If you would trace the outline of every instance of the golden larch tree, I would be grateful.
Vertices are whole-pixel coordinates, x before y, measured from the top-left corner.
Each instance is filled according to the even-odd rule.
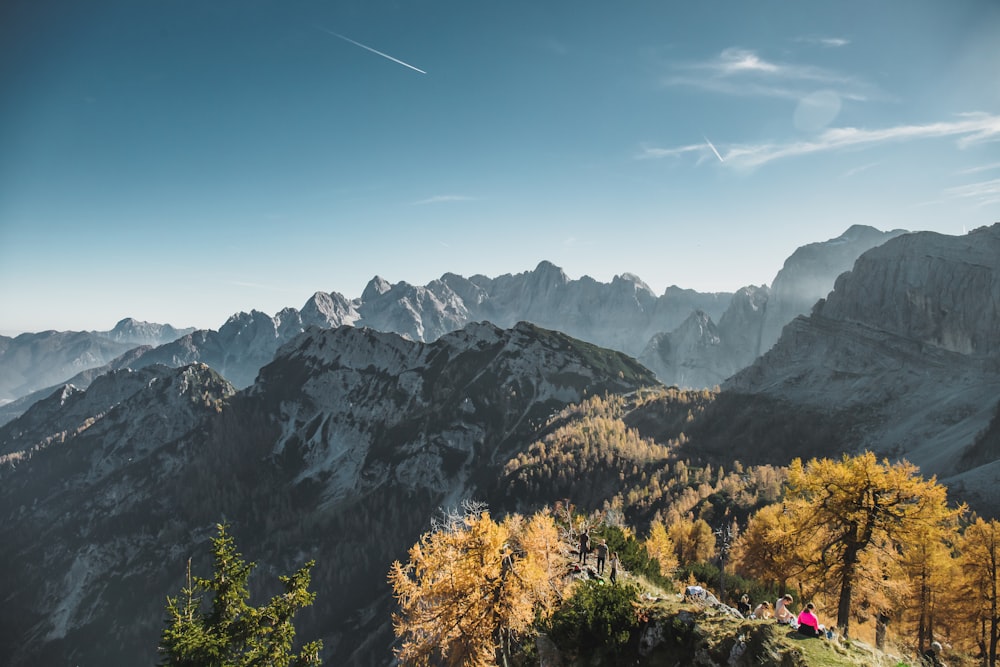
[[[674,545],[668,534],[665,526],[662,521],[655,520],[651,523],[649,535],[645,541],[644,545],[650,557],[658,562],[660,574],[666,577],[672,576],[678,567],[678,562]]]
[[[924,480],[915,466],[905,461],[893,464],[885,460],[880,463],[870,451],[854,457],[845,455],[839,460],[815,459],[804,465],[798,458],[789,467],[786,508],[803,539],[818,539],[818,549],[811,558],[832,585],[837,599],[837,624],[844,635],[848,637],[853,603],[857,600],[878,601],[874,613],[881,617],[888,611],[882,607],[886,583],[892,576],[891,564],[899,560],[906,547],[917,540],[921,527],[949,524],[962,509],[948,509],[945,488],[932,479]]]
[[[538,613],[544,614],[551,610],[556,593],[553,583],[557,534],[551,516],[536,517],[527,522],[516,514],[498,525],[483,508],[469,505],[463,513],[450,513],[410,548],[408,563],[393,562],[388,577],[399,605],[399,611],[393,615],[395,634],[404,640],[397,652],[402,665],[492,666],[506,657],[512,639],[530,629]]]
[[[774,586],[783,593],[787,590],[789,580],[796,581],[806,578],[806,559],[798,550],[810,548],[808,544],[802,544],[803,538],[781,504],[772,504],[762,508],[751,517],[745,529],[735,541],[731,551],[731,557],[735,572]]]
[[[964,615],[977,630],[977,640],[983,661],[991,667],[996,667],[998,647],[1000,640],[1000,522],[994,520],[986,521],[978,517],[964,532],[959,542],[960,558],[964,582],[962,599],[971,604],[971,614]]]

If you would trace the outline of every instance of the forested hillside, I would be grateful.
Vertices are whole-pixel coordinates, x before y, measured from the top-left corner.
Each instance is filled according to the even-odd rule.
[[[475,585],[480,589],[495,586],[507,609],[527,605],[516,619],[496,615],[496,637],[506,637],[505,644],[479,638],[486,653],[521,665],[550,640],[566,659],[598,659],[588,664],[612,664],[626,654],[644,664],[658,664],[651,655],[692,656],[677,647],[638,649],[653,624],[667,622],[650,608],[649,599],[676,600],[687,585],[698,584],[720,597],[724,615],[746,593],[755,604],[790,592],[796,611],[812,601],[840,647],[875,645],[886,664],[910,664],[936,641],[947,645],[951,666],[976,657],[983,664],[995,665],[1000,581],[994,564],[1000,556],[1000,523],[976,516],[947,498],[947,489],[904,461],[879,460],[869,453],[794,461],[790,467],[732,465],[730,470],[684,456],[685,431],[660,444],[626,423],[630,417],[655,407],[662,427],[684,428],[711,403],[711,393],[645,389],[628,396],[594,397],[552,415],[545,435],[507,463],[499,487],[508,490],[496,498],[496,524],[481,510],[437,524],[411,551],[411,563],[398,565],[390,575],[403,606],[395,624],[403,642],[402,656],[445,655],[464,640],[461,627],[452,634],[443,626],[417,625],[412,615],[438,580],[468,551],[457,536],[487,531],[498,550],[484,549],[475,562],[496,562],[497,574]],[[584,651],[564,634],[565,615],[582,604],[592,614],[611,613],[617,602],[593,598],[594,572],[574,574],[579,552],[578,535],[587,530],[591,545],[603,539],[620,557],[638,612],[622,613],[620,634]],[[549,525],[545,551],[535,552],[540,540],[518,532],[540,521]],[[504,587],[503,567],[519,575],[521,593]],[[948,612],[955,591],[967,601],[960,613]],[[758,655],[752,664],[786,664],[779,654],[769,662]],[[448,534],[448,557],[434,556]],[[822,664],[876,664],[872,653],[866,661]],[[555,598],[538,597],[538,590],[556,591]],[[533,576],[543,583],[524,584]],[[596,581],[607,582],[607,570]]]

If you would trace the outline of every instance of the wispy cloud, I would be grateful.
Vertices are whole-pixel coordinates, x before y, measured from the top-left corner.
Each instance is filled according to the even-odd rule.
[[[855,167],[849,170],[842,174],[842,178],[850,178],[858,174],[866,171],[880,164],[879,162],[872,162],[867,164],[866,164]]]
[[[956,138],[957,147],[963,148],[983,142],[1000,140],[1000,115],[978,112],[959,115],[957,120],[939,122],[920,125],[903,125],[871,130],[851,127],[833,128],[823,131],[813,140],[781,143],[733,144],[720,152],[725,164],[733,167],[754,168],[779,160],[852,148],[861,149],[887,143],[939,138]],[[636,157],[641,159],[670,157],[690,153],[711,156],[712,148],[705,144],[693,144],[678,147],[666,148],[643,147]]]
[[[979,173],[986,171],[990,171],[1000,169],[1000,162],[995,162],[997,163],[992,163],[962,170],[957,173],[964,175]]]
[[[1000,203],[1000,178],[968,184],[949,188],[944,191],[945,196],[951,199],[959,199],[975,203],[977,208]]]
[[[691,87],[715,93],[738,96],[758,96],[797,99],[821,86],[832,89],[841,97],[859,101],[885,96],[876,87],[861,79],[830,69],[804,64],[771,61],[762,57],[752,50],[731,46],[713,58],[698,62],[678,63],[673,66],[674,72],[663,79],[664,85]]]
[[[837,37],[803,36],[805,37],[800,37],[795,40],[797,42],[821,46],[831,48],[839,48],[850,44],[850,40],[845,38]]]
[[[450,202],[471,201],[476,199],[473,197],[461,195],[438,195],[412,202],[413,205],[424,205]]]

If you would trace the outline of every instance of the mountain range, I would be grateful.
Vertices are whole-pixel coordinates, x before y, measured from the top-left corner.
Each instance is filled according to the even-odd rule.
[[[678,291],[656,298],[629,276],[603,286],[589,279],[572,281],[550,264],[517,276],[462,279],[448,275],[423,288],[372,280],[360,301],[319,293],[300,311],[236,316],[217,332],[193,332],[139,353],[83,386],[58,386],[0,429],[0,566],[8,574],[0,616],[0,663],[119,665],[153,662],[165,596],[180,591],[188,557],[196,574],[209,569],[207,544],[216,522],[227,521],[245,553],[259,563],[261,595],[275,592],[274,576],[316,558],[313,580],[318,599],[297,624],[303,637],[324,639],[327,664],[389,665],[392,638],[386,570],[428,526],[437,511],[473,497],[501,510],[530,502],[510,496],[504,469],[554,428],[552,418],[590,395],[624,396],[628,424],[644,437],[676,447],[676,456],[706,464],[787,464],[793,457],[831,456],[868,448],[893,459],[906,456],[988,517],[999,514],[995,486],[1000,446],[1000,233],[1000,223],[960,237],[851,228],[843,237],[802,249],[789,259],[772,288],[745,288],[715,310],[696,307],[722,298]],[[448,333],[433,334],[486,311],[467,308],[476,301],[499,319],[523,299],[523,312],[550,317],[555,306],[581,329],[647,350],[662,322],[674,322],[666,358],[685,361],[665,368],[697,369],[697,349],[755,348],[755,358],[722,379],[720,392],[699,394],[700,409],[634,399],[663,381],[630,355],[536,323],[467,321]],[[624,473],[610,466],[596,470],[578,494],[597,509]],[[803,311],[794,288],[807,264],[831,278],[832,285]],[[269,345],[277,345],[244,387],[227,375],[244,359],[264,359]],[[609,305],[620,319],[603,321],[583,304]],[[535,489],[530,504],[554,503],[567,497]],[[397,334],[361,324],[380,321],[411,329]],[[239,352],[229,353],[222,340],[240,340]],[[831,275],[854,253],[847,272]],[[689,299],[682,309],[667,296]],[[198,359],[184,364],[182,351]]]
[[[54,392],[60,382],[81,388],[100,373],[127,365],[134,368],[152,364],[175,366],[196,362],[206,362],[240,389],[248,386],[279,347],[310,326],[335,327],[347,324],[394,332],[412,340],[429,342],[476,321],[488,321],[505,328],[525,320],[638,358],[665,383],[686,387],[712,387],[748,364],[777,340],[781,327],[827,294],[839,274],[849,269],[860,253],[902,233],[901,229],[885,233],[870,227],[853,226],[838,238],[798,248],[775,278],[772,288],[747,286],[736,293],[700,293],[671,285],[659,298],[637,277],[626,273],[607,283],[600,283],[587,276],[574,281],[550,262],[542,262],[533,271],[490,278],[478,274],[467,279],[450,272],[425,286],[388,282],[376,275],[358,298],[350,299],[336,293],[317,292],[299,309],[288,307],[271,316],[259,311],[235,313],[217,330],[176,330],[170,327],[124,319],[110,332],[47,332],[0,339],[0,379],[0,422],[9,421],[30,405],[27,394]]]

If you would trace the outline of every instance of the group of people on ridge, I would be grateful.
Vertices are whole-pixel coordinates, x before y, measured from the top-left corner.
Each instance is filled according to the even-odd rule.
[[[751,605],[748,595],[743,595],[738,607],[740,612],[752,618],[761,619],[774,618],[780,624],[788,625],[803,635],[815,637],[832,637],[832,632],[828,632],[825,627],[818,622],[813,602],[808,603],[797,616],[790,608],[793,598],[787,594],[779,598],[774,605],[773,609],[768,601],[764,601],[751,610]]]
[[[822,637],[833,638],[833,631],[819,624],[813,603],[809,602],[797,616],[790,608],[793,598],[787,594],[779,598],[773,606],[767,601],[763,601],[751,610],[751,603],[748,595],[743,594],[738,605],[738,610],[745,616],[752,619],[768,619],[773,618],[780,624],[788,625],[801,634],[812,637]],[[940,658],[943,649],[941,644],[937,641],[933,641],[929,649],[923,653],[923,663],[932,667],[946,667]]]
[[[579,561],[585,568],[587,564],[587,555],[590,551],[594,551],[596,558],[596,571],[598,576],[603,576],[606,564],[610,566],[609,578],[612,584],[615,584],[617,580],[617,575],[620,563],[617,553],[613,552],[609,552],[609,548],[604,539],[591,546],[590,541],[589,531],[585,530],[579,535]],[[610,562],[607,561],[610,553]]]

